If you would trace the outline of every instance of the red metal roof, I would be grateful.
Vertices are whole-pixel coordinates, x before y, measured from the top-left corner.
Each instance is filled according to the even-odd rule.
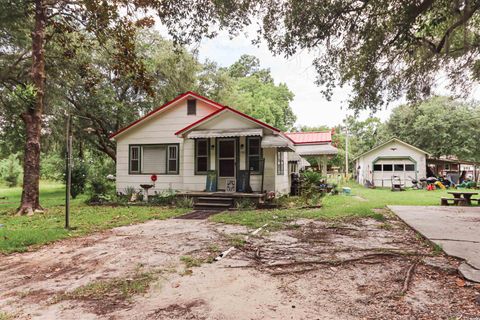
[[[285,133],[285,135],[289,138],[296,144],[307,144],[324,143],[331,142],[332,140],[332,134],[331,130],[326,132],[293,132]]]
[[[190,96],[196,97],[209,103],[220,110],[224,108],[224,106],[216,102],[189,90],[188,92],[181,94],[172,100],[153,110],[142,117],[131,123],[125,127],[111,134],[109,137],[111,139],[119,134],[124,132],[146,119],[158,112],[166,108],[174,103]]]

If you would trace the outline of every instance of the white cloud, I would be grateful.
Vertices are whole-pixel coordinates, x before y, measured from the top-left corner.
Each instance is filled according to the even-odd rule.
[[[258,57],[263,68],[269,68],[275,81],[286,83],[290,90],[294,93],[295,97],[291,104],[293,110],[297,117],[297,125],[317,126],[322,125],[333,126],[342,122],[345,117],[353,113],[347,109],[347,99],[352,91],[347,87],[334,89],[334,94],[330,102],[323,97],[320,87],[315,85],[316,72],[312,64],[314,53],[303,51],[288,59],[282,56],[274,56],[263,42],[258,46],[251,44],[253,37],[248,35],[255,34],[255,26],[250,26],[246,32],[232,38],[227,32],[220,31],[218,36],[213,39],[205,39],[199,44],[191,48],[198,50],[199,58],[202,62],[208,59],[216,62],[222,66],[228,66],[235,62],[242,54],[249,54]],[[392,109],[404,101],[403,99],[394,103],[373,115],[383,120],[388,119]],[[362,112],[358,118],[363,119],[372,116],[369,112]],[[157,25],[159,32],[166,36],[166,28]],[[439,94],[448,94],[449,92],[440,85]],[[473,92],[473,96],[480,96],[480,91],[477,87]]]
[[[316,72],[312,64],[314,54],[304,51],[299,53],[292,57],[274,56],[263,43],[255,47],[247,35],[243,34],[231,39],[227,33],[221,32],[216,38],[203,40],[199,45],[195,46],[198,51],[200,60],[204,61],[207,59],[215,61],[222,66],[232,65],[242,54],[250,54],[259,58],[262,67],[270,69],[273,77],[277,83],[282,82],[286,83],[295,96],[291,105],[294,112],[297,116],[297,124],[313,126],[325,125],[332,126],[342,122],[346,115],[353,113],[348,110],[346,101],[350,93],[349,88],[338,88],[334,90],[334,94],[331,101],[326,100],[321,93],[320,88],[315,85]],[[390,111],[386,110],[377,115],[384,119],[388,117]],[[367,118],[368,114],[362,114],[362,118]]]

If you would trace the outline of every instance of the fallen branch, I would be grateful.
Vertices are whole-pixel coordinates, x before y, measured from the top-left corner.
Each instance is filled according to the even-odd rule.
[[[221,253],[216,257],[215,257],[214,261],[218,261],[222,259],[235,249],[235,246],[233,246]],[[268,223],[267,223],[260,227],[254,231],[249,235],[245,236],[245,241],[248,241],[249,237],[255,235],[268,225]],[[259,258],[259,249],[257,249],[258,256]]]
[[[404,281],[403,286],[401,291],[401,295],[403,295],[408,291],[411,281],[412,277],[414,273],[415,269],[419,263],[419,262],[417,259],[409,268],[407,271]]]
[[[391,252],[383,252],[381,253],[374,253],[355,258],[343,259],[321,260],[310,260],[294,261],[285,263],[265,264],[262,266],[265,268],[278,268],[295,266],[306,265],[312,265],[319,264],[333,266],[338,266],[346,263],[359,262],[367,262],[364,260],[371,260],[376,259],[382,257],[403,257],[407,255],[399,253]],[[257,267],[257,265],[248,265],[244,266],[230,266],[227,268],[250,268]],[[282,271],[271,273],[274,274],[281,274]],[[413,255],[410,252],[409,255]]]
[[[341,265],[341,264],[354,262],[373,259],[381,257],[398,257],[404,255],[392,252],[391,252],[389,253],[375,253],[366,255],[359,257],[347,259],[325,260],[312,260],[296,261],[287,263],[271,264],[266,266],[271,267],[281,267],[301,265],[316,264],[325,264],[335,266]]]

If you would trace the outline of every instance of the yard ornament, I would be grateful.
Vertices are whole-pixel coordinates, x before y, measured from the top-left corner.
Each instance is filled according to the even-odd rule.
[[[157,176],[158,175],[154,174],[153,175],[152,174],[150,178],[152,182],[156,182],[157,180]]]

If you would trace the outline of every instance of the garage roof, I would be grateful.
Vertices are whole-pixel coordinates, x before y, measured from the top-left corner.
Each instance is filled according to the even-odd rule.
[[[430,156],[431,155],[427,152],[414,146],[407,143],[397,138],[393,138],[373,148],[368,151],[361,154],[352,160],[356,160],[359,158],[376,150],[381,148],[386,145],[392,142],[396,142],[404,145],[410,148]]]

